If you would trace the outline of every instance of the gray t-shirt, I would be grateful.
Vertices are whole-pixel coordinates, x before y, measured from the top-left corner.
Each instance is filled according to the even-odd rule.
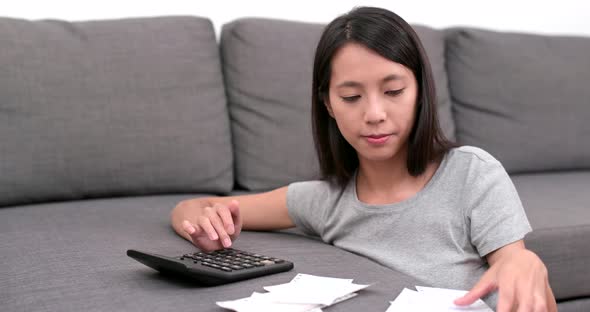
[[[344,249],[367,257],[387,267],[414,277],[430,286],[470,290],[489,267],[484,256],[501,247],[524,238],[531,228],[516,190],[504,168],[496,159],[482,149],[468,146],[451,149],[444,157],[439,167],[431,179],[422,190],[409,199],[397,203],[381,205],[371,205],[359,201],[356,191],[356,175],[344,189],[324,181],[308,181],[289,184],[287,195],[287,205],[289,214],[296,226],[308,234],[318,236],[324,241]],[[496,294],[484,299],[493,308],[496,304]]]

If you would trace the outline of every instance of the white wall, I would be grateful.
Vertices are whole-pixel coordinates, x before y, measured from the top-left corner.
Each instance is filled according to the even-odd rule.
[[[368,1],[356,0],[325,1],[293,0],[289,1],[271,0],[210,0],[206,1],[170,0],[151,1],[127,0],[78,1],[68,0],[21,0],[13,1],[1,0],[0,16],[33,19],[53,18],[71,20],[83,20],[162,15],[189,15],[206,16],[212,20],[218,32],[223,24],[236,18],[249,16],[268,17],[304,21],[326,23],[335,17],[358,5],[370,5],[384,7],[397,13],[409,22],[427,25],[438,28],[460,25],[473,26],[498,30],[553,34],[564,34],[590,36],[590,0],[537,0],[489,0],[485,1],[471,0],[432,0],[414,1],[410,0]]]

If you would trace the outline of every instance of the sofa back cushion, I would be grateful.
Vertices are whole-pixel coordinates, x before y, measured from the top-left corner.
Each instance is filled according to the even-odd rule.
[[[510,173],[519,172],[582,168],[590,168],[590,86],[590,38],[507,33],[503,33],[474,29],[454,29],[448,31],[447,44],[447,67],[452,97],[458,143],[482,147],[498,158]]]
[[[294,181],[312,179],[318,176],[319,168],[314,148],[311,127],[311,93],[313,62],[315,49],[325,25],[267,19],[249,18],[237,20],[223,26],[221,36],[221,52],[230,113],[236,165],[236,180],[240,186],[248,190],[263,190],[282,186]],[[436,82],[439,113],[442,127],[447,135],[452,138],[454,129],[451,117],[450,102],[444,62],[444,32],[416,25],[415,29],[420,37],[431,61]]]
[[[170,192],[227,192],[233,187],[231,141],[221,67],[213,28],[210,20],[194,17],[160,17],[102,21],[72,22],[53,20],[31,21],[18,19],[0,18],[0,154],[0,206],[55,200],[77,199],[89,197],[148,194]]]

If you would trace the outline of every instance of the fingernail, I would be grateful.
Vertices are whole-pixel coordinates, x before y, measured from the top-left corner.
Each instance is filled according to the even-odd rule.
[[[224,242],[224,245],[226,248],[231,246],[231,240],[229,238],[225,238],[227,239],[224,239],[223,244]]]
[[[183,226],[185,230],[188,234],[193,234],[195,232],[195,228],[189,223],[185,221],[183,224]]]
[[[212,241],[213,240],[217,240],[218,238],[217,234],[213,233],[211,236]]]
[[[187,231],[187,232],[192,235],[195,231],[195,230],[193,226],[188,226]]]
[[[228,234],[230,234],[230,235],[234,233],[235,229],[233,225],[228,225],[227,228]]]

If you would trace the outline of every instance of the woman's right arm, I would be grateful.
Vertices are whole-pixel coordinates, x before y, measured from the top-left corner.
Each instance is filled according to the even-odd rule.
[[[286,200],[287,186],[268,192],[248,195],[219,197],[205,197],[181,201],[171,212],[171,220],[172,226],[177,233],[194,244],[201,249],[207,251],[230,247],[232,241],[237,238],[242,228],[248,230],[273,230],[291,228],[294,224],[288,214]]]

